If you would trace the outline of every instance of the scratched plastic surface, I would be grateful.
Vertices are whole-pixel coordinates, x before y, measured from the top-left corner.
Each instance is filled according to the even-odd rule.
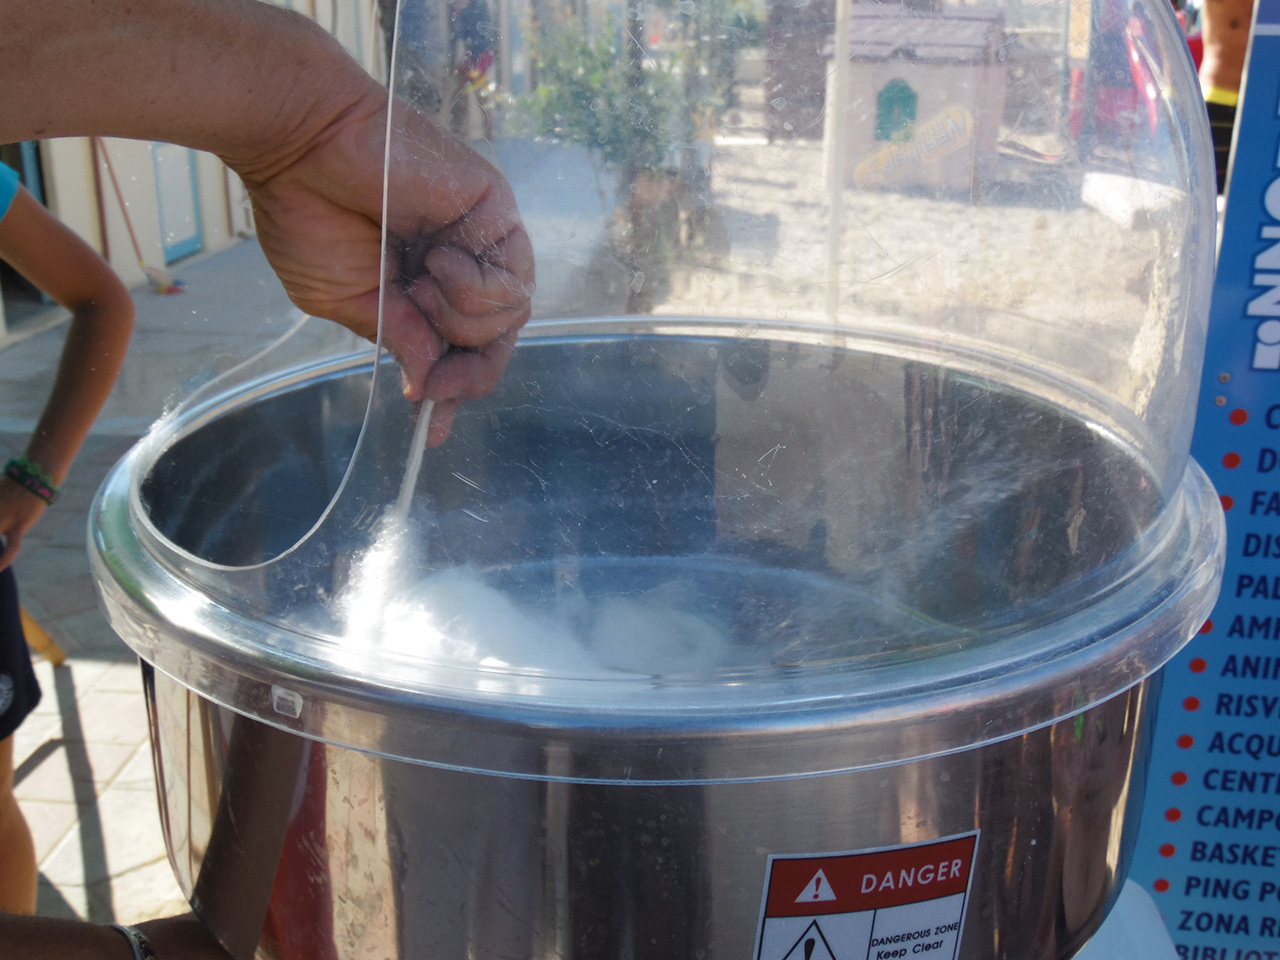
[[[1077,4],[900,6],[822,2],[683,4],[670,8],[460,2],[402,4],[393,55],[392,164],[429,164],[431,158],[401,135],[408,110],[425,113],[485,154],[511,180],[535,249],[540,286],[508,373],[490,396],[464,403],[448,442],[427,451],[398,510],[415,424],[391,360],[296,369],[199,399],[156,433],[139,463],[132,510],[154,557],[209,602],[274,631],[263,655],[421,695],[538,698],[584,707],[809,697],[835,675],[856,689],[965,689],[982,677],[1031,660],[1047,689],[1075,684],[1094,644],[1138,643],[1107,662],[1116,675],[1080,694],[1097,701],[1158,668],[1207,600],[1220,547],[1202,510],[1216,510],[1187,454],[1204,340],[1213,246],[1212,164],[1196,81],[1168,4],[1110,9],[1082,23]],[[206,465],[207,485],[192,487],[191,463],[235,449],[235,469]],[[1178,633],[1152,643],[1144,632],[1167,600]],[[407,238],[386,237],[388,262],[401,262]]]

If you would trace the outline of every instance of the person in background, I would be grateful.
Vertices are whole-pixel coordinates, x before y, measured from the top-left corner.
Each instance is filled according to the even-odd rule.
[[[491,72],[495,59],[495,30],[486,0],[449,0],[449,22],[456,76],[456,87],[451,107],[453,131],[464,138],[477,134],[484,139],[491,139],[493,134],[489,101],[493,85]],[[473,100],[481,121],[479,131],[472,131],[471,108]]]
[[[0,0],[0,142],[70,136],[110,136],[170,142],[215,154],[242,179],[252,200],[260,245],[293,302],[305,312],[337,322],[371,340],[378,332],[386,145],[391,148],[385,226],[394,255],[382,313],[382,340],[400,363],[407,398],[435,400],[428,444],[444,441],[459,402],[491,391],[506,368],[519,328],[529,319],[534,283],[533,251],[507,181],[485,160],[434,121],[406,104],[389,102],[388,92],[365,72],[328,33],[300,13],[254,0]],[[0,913],[0,955],[35,960],[227,960],[214,938],[189,914],[122,927]]]
[[[107,398],[122,363],[133,326],[135,304],[110,266],[82,239],[47,211],[20,183],[17,172],[0,163],[0,257],[46,295],[73,314],[52,391],[23,455],[7,461],[0,484],[0,827],[0,910],[26,914],[35,912],[37,875],[32,836],[14,795],[14,733],[41,698],[22,628],[16,582],[12,568],[26,533],[56,499],[58,489]]]
[[[1203,50],[1199,76],[1208,112],[1214,149],[1218,194],[1224,193],[1238,101],[1252,20],[1253,0],[1204,0],[1200,17]]]

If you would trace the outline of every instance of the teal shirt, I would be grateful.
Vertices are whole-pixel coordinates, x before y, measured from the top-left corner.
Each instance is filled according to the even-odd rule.
[[[16,171],[0,162],[0,220],[7,214],[19,187],[19,177]]]

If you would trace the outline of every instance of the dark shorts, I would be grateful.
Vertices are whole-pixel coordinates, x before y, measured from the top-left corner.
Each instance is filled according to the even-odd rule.
[[[10,737],[26,717],[39,703],[41,692],[33,668],[21,622],[16,580],[11,567],[0,572],[0,740]]]
[[[1213,144],[1217,181],[1217,192],[1221,195],[1224,191],[1237,107],[1211,102],[1206,102]]]

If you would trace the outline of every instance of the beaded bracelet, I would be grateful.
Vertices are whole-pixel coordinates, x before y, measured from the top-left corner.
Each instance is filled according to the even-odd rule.
[[[57,486],[53,484],[51,477],[38,465],[24,455],[9,460],[5,466],[4,474],[47,503],[51,505],[57,500],[59,493]]]
[[[134,960],[156,960],[156,956],[147,938],[135,927],[113,923],[109,925],[128,940],[133,951]]]

